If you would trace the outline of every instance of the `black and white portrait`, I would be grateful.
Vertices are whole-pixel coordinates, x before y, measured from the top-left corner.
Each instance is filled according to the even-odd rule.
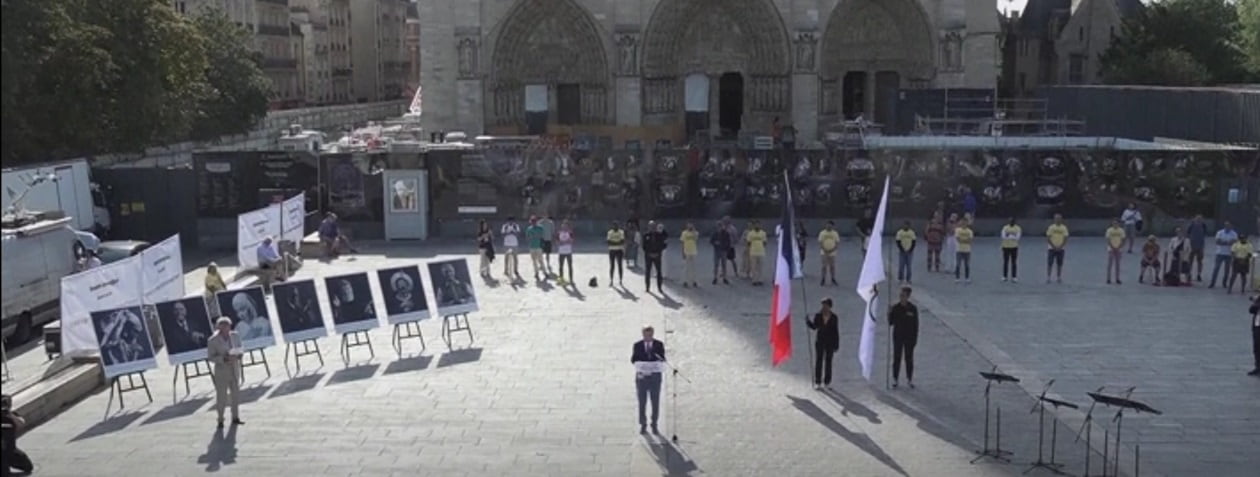
[[[359,273],[326,278],[325,281],[335,329],[339,334],[368,330],[379,326],[373,298],[367,273]]]
[[[252,350],[275,345],[275,338],[262,288],[258,286],[244,289],[222,291],[217,294],[216,298],[224,315],[229,317],[233,320],[234,329],[239,336],[246,350]]]
[[[197,296],[158,303],[155,307],[157,311],[162,332],[171,364],[176,365],[187,362],[205,359],[207,355],[207,340],[212,334],[212,327],[204,297]]]
[[[106,378],[127,374],[156,367],[155,355],[146,323],[142,316],[141,306],[135,306],[95,312],[90,314],[94,329],[100,348],[102,362]]]
[[[273,290],[277,314],[282,332],[286,341],[291,343],[326,336],[327,332],[319,304],[314,280],[303,280],[299,281],[276,284]]]
[[[392,324],[423,320],[429,318],[430,313],[419,269],[416,265],[398,268],[382,269],[377,271],[378,283],[382,292],[387,314],[387,321]]]
[[[441,315],[449,315],[477,311],[478,307],[466,259],[460,259],[432,262],[427,264],[431,282],[434,288],[438,311]]]
[[[391,200],[391,212],[416,212],[418,209],[418,188],[416,179],[397,179],[392,181],[391,190],[392,188]]]

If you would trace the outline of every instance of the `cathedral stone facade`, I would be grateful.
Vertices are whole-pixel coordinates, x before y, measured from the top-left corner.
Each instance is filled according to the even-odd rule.
[[[421,80],[424,91],[423,127],[430,130],[460,130],[470,134],[523,133],[539,123],[582,126],[667,127],[721,131],[769,131],[774,120],[795,127],[801,140],[811,140],[842,119],[863,115],[878,122],[890,122],[899,88],[994,88],[998,72],[998,13],[992,0],[419,0]]]

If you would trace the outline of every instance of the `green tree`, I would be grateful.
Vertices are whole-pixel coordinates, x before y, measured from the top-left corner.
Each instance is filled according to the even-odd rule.
[[[1253,81],[1260,81],[1260,0],[1239,0],[1237,6],[1241,30],[1241,41],[1245,55],[1248,57],[1248,64],[1253,76]]]
[[[179,16],[165,0],[2,0],[2,41],[0,48],[4,68],[0,94],[3,112],[0,158],[7,165],[102,153],[137,152],[147,147],[248,131],[265,112],[269,84],[261,72],[249,33],[219,15],[192,19]]]
[[[209,66],[204,75],[209,93],[201,100],[191,136],[195,140],[206,140],[246,132],[266,114],[271,83],[261,69],[262,55],[250,47],[253,37],[249,31],[231,21],[222,11],[208,10],[195,17],[193,22],[205,42]]]
[[[98,126],[114,107],[108,85],[116,82],[119,74],[111,53],[104,45],[110,37],[110,30],[82,21],[87,2],[75,0],[3,0],[1,17],[3,39],[0,43],[3,75],[0,94],[3,111],[1,150],[5,164],[38,161],[95,151],[110,138],[108,133]]]
[[[86,18],[113,33],[105,45],[113,54],[117,76],[109,87],[113,94],[113,109],[108,116],[112,121],[102,125],[112,136],[110,152],[135,152],[154,145],[179,141],[187,137],[191,129],[197,106],[208,93],[204,77],[208,66],[205,41],[194,26],[174,12],[164,0],[97,0],[91,2]]]
[[[1241,31],[1238,14],[1234,4],[1224,0],[1169,0],[1149,4],[1140,12],[1126,19],[1122,28],[1122,33],[1101,56],[1103,79],[1109,83],[1181,84],[1198,76],[1195,72],[1200,66],[1207,74],[1195,84],[1214,84],[1246,81],[1250,74],[1244,63],[1245,57],[1240,47]],[[1151,67],[1150,62],[1156,56],[1173,70],[1167,70]]]

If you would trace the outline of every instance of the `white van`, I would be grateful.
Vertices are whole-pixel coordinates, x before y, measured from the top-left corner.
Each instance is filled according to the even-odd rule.
[[[76,248],[83,247],[71,226],[72,219],[68,217],[52,219],[37,217],[32,219],[3,223],[0,256],[2,267],[2,309],[3,339],[13,338],[14,343],[23,343],[30,340],[43,325],[57,319],[59,314],[60,279],[77,271]]]

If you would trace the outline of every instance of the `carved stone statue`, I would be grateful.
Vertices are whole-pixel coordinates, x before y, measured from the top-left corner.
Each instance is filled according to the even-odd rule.
[[[941,42],[941,49],[940,66],[943,71],[958,71],[962,69],[962,36],[956,31],[951,31],[945,34]]]
[[[619,66],[618,71],[623,75],[636,75],[638,62],[637,53],[637,39],[634,35],[628,34],[624,34],[619,37],[617,43],[619,55]]]
[[[800,71],[809,71],[815,69],[817,38],[812,32],[803,32],[797,34],[796,43],[796,69]]]
[[[464,37],[459,42],[457,46],[459,65],[459,76],[462,78],[471,78],[477,76],[478,64],[478,43],[476,39],[471,37]]]

